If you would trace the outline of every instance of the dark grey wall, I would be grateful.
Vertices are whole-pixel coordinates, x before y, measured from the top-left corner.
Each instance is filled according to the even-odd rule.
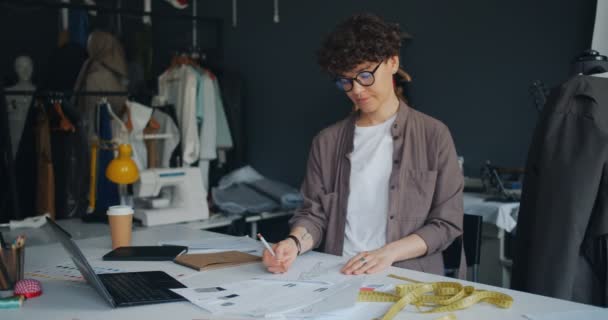
[[[231,28],[231,1],[213,0],[199,0],[200,14],[224,18],[224,69],[239,72],[245,82],[244,94],[247,149],[247,158],[252,165],[264,174],[298,186],[304,174],[309,145],[313,136],[321,129],[344,117],[350,111],[350,104],[345,96],[336,90],[317,66],[314,53],[323,37],[339,21],[356,12],[371,11],[398,23],[415,38],[402,54],[404,67],[412,74],[414,81],[408,87],[408,97],[415,108],[445,122],[451,129],[459,154],[464,156],[468,174],[476,174],[482,162],[487,159],[501,165],[520,166],[524,165],[529,139],[537,116],[527,92],[530,82],[536,78],[554,86],[566,79],[571,59],[590,45],[596,0],[485,1],[481,0],[459,1],[336,0],[280,1],[281,23],[272,23],[273,5],[272,0],[238,1],[238,27]],[[44,61],[56,42],[58,21],[56,13],[39,10],[24,10],[20,12],[1,7],[0,24],[3,42],[0,63],[0,73],[11,79],[13,58],[20,52],[32,54],[37,62]],[[164,22],[154,27],[163,29],[162,36],[170,44],[177,38],[190,38],[184,31],[184,22]],[[153,1],[156,10],[175,12],[161,0]],[[163,41],[155,36],[155,47],[164,48]],[[170,49],[159,49],[155,54],[167,56]]]
[[[226,21],[225,68],[236,70],[245,78],[245,91],[248,158],[253,166],[267,175],[298,186],[303,176],[309,147],[312,138],[319,130],[345,116],[351,108],[347,98],[336,90],[316,65],[314,53],[324,35],[339,21],[356,12],[371,11],[399,24],[415,38],[403,53],[403,65],[415,79],[408,88],[408,97],[415,108],[445,122],[451,130],[459,154],[464,156],[467,174],[477,174],[483,161],[489,159],[499,165],[524,166],[529,141],[537,115],[528,94],[528,87],[532,80],[541,79],[552,86],[567,79],[571,59],[589,46],[592,34],[595,6],[595,0],[488,1],[484,0],[456,1],[334,0],[280,1],[281,23],[272,23],[272,1],[238,1],[238,28],[230,28],[230,1],[204,0],[201,10],[206,14],[223,16]]]

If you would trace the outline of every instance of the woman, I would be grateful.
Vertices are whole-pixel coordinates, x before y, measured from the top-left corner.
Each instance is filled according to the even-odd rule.
[[[399,71],[400,30],[398,24],[388,24],[375,15],[365,14],[351,17],[341,24],[328,36],[318,54],[319,65],[333,76],[339,89],[345,92],[354,104],[356,110],[345,119],[321,131],[313,140],[302,190],[305,202],[290,221],[291,231],[288,238],[274,245],[275,257],[265,250],[263,260],[269,271],[275,273],[285,272],[300,254],[320,246],[323,252],[352,257],[341,270],[346,274],[380,273],[391,265],[443,275],[443,261],[441,252],[462,232],[463,208],[462,198],[463,180],[452,139],[447,127],[439,121],[412,109],[401,99],[395,89],[394,78]]]

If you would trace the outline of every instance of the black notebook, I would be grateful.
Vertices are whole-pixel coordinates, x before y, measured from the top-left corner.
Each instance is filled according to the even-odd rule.
[[[187,251],[187,247],[181,246],[130,246],[128,247],[121,247],[117,248],[103,256],[103,260],[110,261],[172,261],[180,254]]]

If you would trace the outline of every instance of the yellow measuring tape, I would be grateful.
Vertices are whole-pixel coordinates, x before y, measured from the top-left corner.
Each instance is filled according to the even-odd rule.
[[[394,303],[387,313],[380,319],[385,320],[391,320],[403,309],[409,305],[414,305],[417,309],[423,313],[431,313],[450,312],[465,309],[477,303],[482,302],[489,303],[501,308],[510,308],[513,302],[513,298],[508,295],[494,291],[478,290],[471,286],[464,286],[457,282],[442,282],[424,283],[411,279],[394,275],[388,275],[390,277],[411,282],[413,284],[401,284],[396,286],[394,293],[359,291],[358,302],[390,302]],[[436,320],[455,320],[456,316],[453,314],[449,314]]]

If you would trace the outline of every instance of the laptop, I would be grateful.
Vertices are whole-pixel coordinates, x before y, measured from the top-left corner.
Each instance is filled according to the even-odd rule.
[[[47,225],[51,227],[44,228],[50,230],[58,239],[68,253],[86,281],[113,307],[122,307],[182,301],[187,300],[170,290],[174,288],[186,288],[184,285],[163,271],[131,272],[100,274],[96,274],[76,244],[72,239],[71,235],[52,220],[47,217]]]

